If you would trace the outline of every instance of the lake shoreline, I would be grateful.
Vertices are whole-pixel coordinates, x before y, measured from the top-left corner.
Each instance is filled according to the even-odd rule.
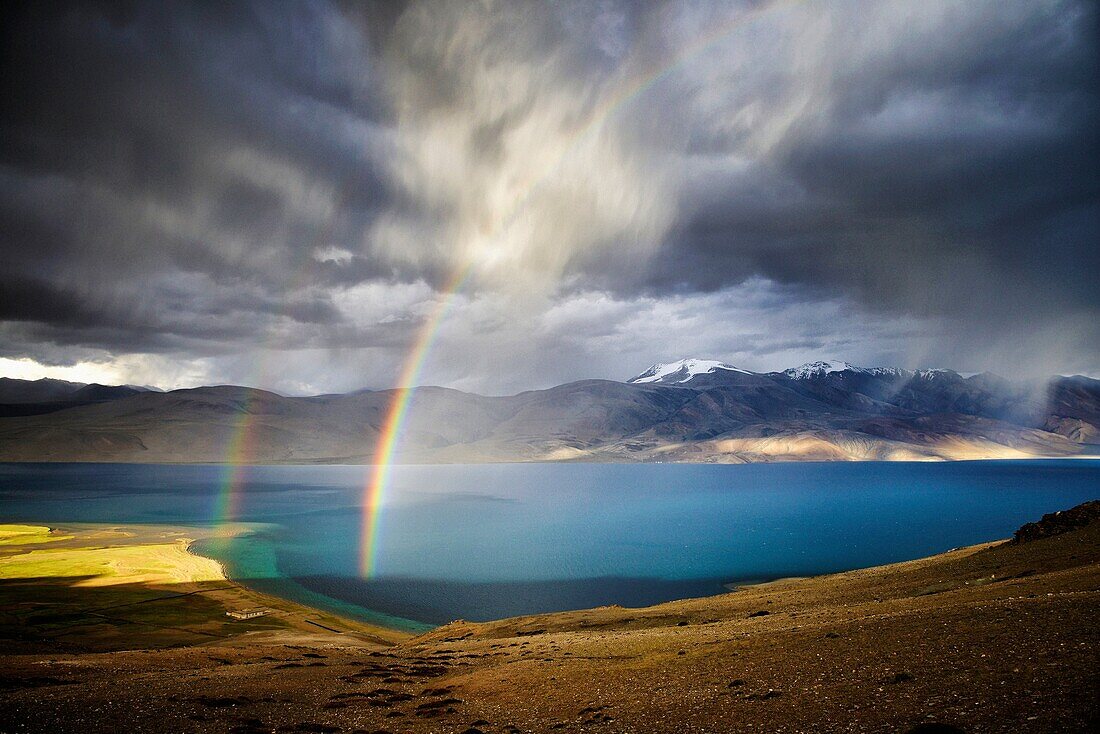
[[[0,730],[58,731],[79,718],[88,732],[139,731],[404,731],[417,734],[442,731],[523,732],[561,731],[921,731],[935,723],[944,731],[1083,731],[1097,716],[1095,657],[1100,641],[1094,611],[1100,600],[1100,505],[1090,503],[1026,525],[1017,541],[983,543],[909,561],[824,576],[746,585],[735,593],[669,602],[643,608],[604,607],[503,619],[486,623],[455,622],[387,646],[321,627],[268,629],[168,646],[130,646],[107,655],[53,647],[27,640],[16,649],[0,649]],[[203,595],[190,595],[185,604],[201,605]]]
[[[275,567],[265,569],[260,576],[237,572],[234,566],[227,558],[234,555],[228,545],[219,552],[214,552],[206,547],[213,541],[232,540],[257,533],[259,523],[239,523],[230,533],[221,532],[193,543],[188,547],[191,553],[217,561],[232,582],[257,594],[280,599],[287,603],[322,614],[332,615],[348,622],[374,629],[386,630],[396,635],[405,636],[422,633],[434,628],[438,625],[386,613],[313,590],[301,584],[298,579],[281,572]]]
[[[749,465],[733,468],[693,465],[533,465],[399,468],[382,505],[373,542],[378,571],[367,580],[359,571],[363,534],[361,470],[357,467],[253,467],[244,469],[229,498],[221,467],[102,465],[0,466],[0,490],[5,516],[58,526],[73,521],[139,524],[176,523],[190,527],[191,552],[221,561],[224,573],[250,589],[369,624],[416,633],[454,619],[487,620],[616,604],[635,609],[670,600],[708,596],[752,583],[792,576],[812,576],[917,558],[947,549],[1001,538],[1052,504],[1070,506],[1093,496],[1100,469],[1096,462],[1028,461],[1024,462],[857,463]],[[236,521],[212,526],[211,519],[229,505]]]
[[[77,541],[76,548],[80,548],[79,539],[95,545],[100,557],[117,569],[120,558],[125,556],[128,549],[141,548],[148,563],[157,562],[157,575],[153,578],[145,567],[124,567],[112,577],[110,583],[116,585],[132,583],[154,586],[181,585],[187,589],[205,584],[235,587],[259,606],[295,610],[301,615],[326,615],[367,634],[397,635],[404,640],[411,632],[426,633],[443,625],[407,620],[424,628],[412,630],[398,622],[392,624],[353,618],[321,605],[312,605],[293,596],[258,588],[248,583],[248,579],[235,578],[229,564],[196,548],[197,544],[215,538],[236,536],[253,531],[244,522],[240,527],[218,528],[148,524],[132,525],[109,523],[19,523],[27,528],[44,530],[43,536],[53,536],[41,542]],[[806,577],[778,576],[774,578],[737,579],[720,583],[721,590],[698,598],[719,596],[787,581],[801,580]],[[43,549],[42,543],[20,546],[28,553]],[[487,624],[505,621],[514,617],[502,617],[481,622]],[[581,610],[566,609],[542,614],[565,614]],[[172,539],[171,543],[149,543],[158,536],[162,539]],[[625,609],[641,609],[646,607],[615,605]],[[293,578],[285,577],[279,580],[294,582]],[[331,599],[337,606],[341,600]]]
[[[0,629],[0,643],[33,640],[63,649],[119,650],[137,647],[160,648],[259,633],[284,634],[321,629],[385,646],[408,638],[408,633],[351,619],[258,590],[233,579],[223,562],[193,550],[194,543],[217,535],[220,530],[174,525],[96,523],[27,523],[0,526],[0,600],[5,608],[18,609],[30,603],[59,607],[62,617],[8,617]],[[228,614],[251,610],[263,610],[256,618],[242,622]],[[61,624],[48,621],[55,618],[66,620]]]
[[[198,540],[193,540],[186,545],[186,552],[194,557],[210,561],[218,565],[226,581],[260,598],[269,600],[269,605],[285,606],[298,609],[300,614],[309,614],[320,615],[339,620],[343,625],[380,639],[384,638],[388,641],[407,638],[412,633],[409,628],[398,623],[388,624],[379,620],[366,620],[343,614],[339,610],[322,605],[311,604],[295,598],[291,595],[286,595],[257,588],[245,579],[235,578],[227,564],[212,556],[204,554],[193,547]],[[287,581],[293,582],[293,578],[285,577]],[[338,603],[339,599],[332,602]]]

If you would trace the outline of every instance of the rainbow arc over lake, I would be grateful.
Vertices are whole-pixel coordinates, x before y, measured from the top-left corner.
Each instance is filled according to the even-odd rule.
[[[374,453],[373,464],[365,483],[359,565],[360,574],[365,578],[376,576],[382,512],[395,454],[423,368],[439,333],[440,327],[453,306],[459,293],[474,273],[479,259],[472,253],[467,253],[459,262],[439,292],[438,300],[423,323],[406,356],[388,410],[381,426]],[[659,64],[621,84],[578,125],[565,140],[558,155],[542,174],[520,188],[505,216],[499,217],[487,240],[499,240],[521,213],[536,191],[549,180],[581,140],[600,129],[601,125],[620,109],[668,76],[685,62],[702,53],[772,10],[796,4],[796,0],[780,0],[758,6],[716,27]]]

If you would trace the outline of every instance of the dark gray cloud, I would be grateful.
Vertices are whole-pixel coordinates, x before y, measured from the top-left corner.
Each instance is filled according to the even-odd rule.
[[[316,266],[310,249],[358,237],[364,219],[384,203],[385,184],[375,175],[370,138],[374,129],[371,76],[361,35],[346,27],[336,10],[314,5],[131,3],[5,6],[3,79],[2,217],[12,269],[70,286],[87,279],[109,288],[118,278],[170,271],[201,272],[223,281],[285,282],[285,273]],[[302,282],[318,277],[305,272]]]
[[[405,348],[453,271],[469,266],[467,288],[441,338],[436,381],[486,389],[633,370],[634,363],[676,358],[671,345],[768,369],[804,355],[981,369],[1100,370],[1100,100],[1096,4],[1082,0],[1039,2],[675,2],[649,4],[609,1],[547,3],[8,3],[0,13],[0,258],[0,356],[51,363],[148,358],[200,365],[170,379],[245,379],[253,352],[284,354],[286,390],[388,384]],[[703,335],[651,333],[635,314],[667,314]],[[504,379],[464,346],[512,361],[514,374]],[[578,304],[597,304],[603,321],[569,316]],[[713,309],[709,327],[682,314],[693,305]],[[570,360],[549,367],[539,353]]]
[[[690,192],[677,234],[669,238],[649,275],[652,288],[718,289],[753,274],[848,294],[872,308],[924,317],[950,317],[954,344],[948,360],[1008,337],[1027,352],[1034,332],[1059,331],[1068,346],[1095,366],[1100,335],[1100,246],[1100,78],[1097,73],[1097,11],[1091,2],[1018,3],[913,4],[833,5],[815,22],[829,27],[818,47],[804,48],[816,66],[808,82],[803,68],[775,75],[782,62],[767,70],[778,109],[793,99],[798,112],[766,150],[751,155],[749,164],[734,171],[708,172]],[[736,136],[727,141],[711,141],[705,155],[742,154],[749,146]],[[732,95],[729,111],[758,103]]]

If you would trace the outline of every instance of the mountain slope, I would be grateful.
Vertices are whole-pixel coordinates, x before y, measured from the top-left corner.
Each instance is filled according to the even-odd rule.
[[[652,367],[632,382],[586,380],[506,397],[489,397],[436,387],[416,389],[396,448],[398,462],[633,461],[923,460],[1096,454],[1100,431],[1100,381],[1084,377],[1054,378],[1044,384],[1013,383],[988,374],[965,377],[953,372],[854,367],[841,363],[815,363],[779,373],[757,374],[703,359]],[[142,393],[128,387],[78,386],[71,391],[100,401],[59,407],[48,413],[0,417],[0,461],[49,461],[324,463],[370,463],[396,391],[369,391],[309,397],[287,397],[248,387],[224,386]]]
[[[4,377],[0,377],[0,404],[14,404],[48,402],[54,402],[67,399],[80,388],[85,387],[84,383],[77,383],[47,378],[32,381]]]
[[[78,383],[46,378],[32,381],[0,377],[0,417],[40,415],[76,406],[125,398],[152,389],[127,385],[117,386]]]

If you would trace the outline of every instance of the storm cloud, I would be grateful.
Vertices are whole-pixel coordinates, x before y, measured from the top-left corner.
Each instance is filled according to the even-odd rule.
[[[1007,373],[1100,372],[1100,96],[1096,5],[1090,2],[608,2],[140,3],[6,4],[3,10],[0,133],[0,359],[33,370],[92,365],[119,381],[178,385],[245,381],[293,393],[391,386],[412,340],[456,276],[464,276],[424,375],[425,381],[503,393],[585,377],[626,378],[654,361],[711,356],[763,371],[814,358]]]

